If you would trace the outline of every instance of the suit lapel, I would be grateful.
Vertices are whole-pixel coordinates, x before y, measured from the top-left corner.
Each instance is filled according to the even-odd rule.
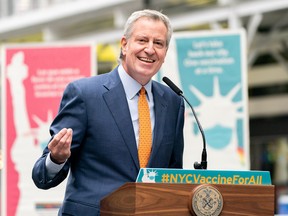
[[[118,127],[123,139],[129,150],[130,154],[133,159],[135,166],[139,168],[138,152],[137,147],[133,126],[126,97],[125,92],[116,69],[109,74],[111,78],[104,86],[108,91],[103,94],[104,101],[105,101]],[[157,152],[162,142],[164,129],[166,116],[167,102],[165,99],[164,91],[158,87],[157,83],[153,82],[152,86],[152,90],[154,99],[155,115],[155,122],[154,131],[153,146],[151,156],[148,165],[153,161],[153,158],[157,156]]]
[[[164,130],[166,116],[167,102],[165,99],[163,90],[160,89],[154,81],[153,84],[152,88],[154,100],[155,114],[155,120],[154,133],[153,144],[152,153],[150,158],[150,162],[153,161],[153,158],[156,157],[158,151],[163,138],[163,134]]]
[[[111,78],[110,82],[106,83],[104,87],[109,90],[102,95],[118,127],[123,139],[129,150],[131,156],[136,166],[139,168],[138,155],[137,147],[131,117],[124,89],[120,80],[118,73],[114,70],[111,74]]]

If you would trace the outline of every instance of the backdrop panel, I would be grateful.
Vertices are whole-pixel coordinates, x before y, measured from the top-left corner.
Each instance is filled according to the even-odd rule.
[[[2,114],[1,119],[2,145],[4,157],[4,165],[2,173],[2,215],[8,216],[39,215],[56,215],[56,212],[63,198],[65,183],[63,183],[57,188],[45,191],[36,188],[32,180],[32,168],[37,159],[41,156],[42,151],[48,143],[50,137],[49,132],[49,127],[53,118],[57,113],[62,93],[68,82],[83,77],[91,76],[96,70],[95,45],[86,43],[76,44],[63,43],[65,44],[40,44],[16,45],[9,45],[1,47],[2,67],[2,87],[1,91],[2,99]]]
[[[245,32],[241,30],[234,31],[228,30],[215,31],[189,32],[175,33],[170,46],[165,62],[157,79],[160,80],[163,76],[167,76],[177,84],[183,91],[185,96],[193,106],[205,133],[207,142],[208,160],[208,169],[235,169],[244,170],[250,168],[249,151],[247,97],[248,92],[247,83],[246,48]],[[195,120],[189,107],[186,107],[184,164],[185,168],[192,168],[195,161],[200,161],[202,149],[202,139]]]

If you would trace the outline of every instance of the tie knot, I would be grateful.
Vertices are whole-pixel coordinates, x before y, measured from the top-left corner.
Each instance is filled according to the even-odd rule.
[[[144,87],[141,87],[140,91],[140,95],[145,95],[146,91]]]

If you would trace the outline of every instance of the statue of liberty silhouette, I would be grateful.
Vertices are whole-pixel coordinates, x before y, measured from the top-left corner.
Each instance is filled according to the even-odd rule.
[[[29,114],[27,109],[26,90],[24,83],[25,80],[29,78],[29,68],[25,63],[25,56],[23,52],[19,51],[12,56],[10,64],[7,67],[6,75],[10,85],[10,91],[11,95],[13,123],[15,130],[15,138],[12,144],[11,151],[11,159],[15,166],[15,169],[18,174],[18,180],[19,198],[15,216],[29,215],[30,216],[38,215],[36,204],[41,203],[48,204],[52,202],[61,202],[64,191],[60,185],[60,188],[44,191],[37,189],[33,183],[31,176],[33,165],[47,144],[50,138],[49,131],[49,126],[52,120],[53,114],[51,110],[47,110],[47,119],[43,120],[36,115],[31,114],[31,119],[36,123],[38,127],[34,128],[31,127],[31,123],[29,119]],[[58,192],[62,190],[63,191],[62,195]],[[54,216],[56,211],[59,209],[55,209]]]

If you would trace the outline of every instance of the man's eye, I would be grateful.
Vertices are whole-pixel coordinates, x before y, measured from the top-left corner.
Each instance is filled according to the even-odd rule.
[[[155,44],[158,45],[156,46],[161,48],[164,47],[164,43],[162,42],[156,41]]]

